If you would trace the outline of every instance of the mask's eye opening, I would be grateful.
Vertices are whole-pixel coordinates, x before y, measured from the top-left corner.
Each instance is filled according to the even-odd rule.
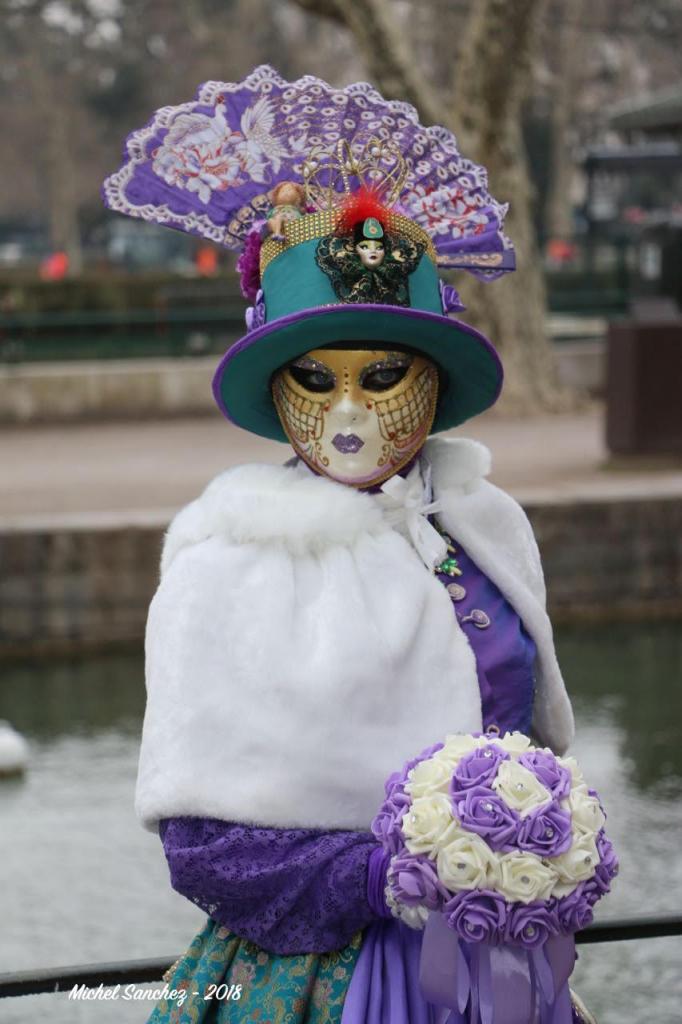
[[[368,365],[361,373],[359,380],[361,387],[367,390],[379,392],[391,389],[404,379],[413,361],[412,356],[406,355],[399,358],[392,358],[388,361],[382,361]]]
[[[397,385],[407,375],[408,367],[394,369],[378,370],[365,374],[361,379],[361,385],[364,389],[372,391],[385,391]]]
[[[300,385],[307,390],[314,393],[322,393],[332,391],[336,385],[336,379],[334,374],[330,370],[320,367],[315,368],[294,364],[289,365],[289,371],[294,380]]]

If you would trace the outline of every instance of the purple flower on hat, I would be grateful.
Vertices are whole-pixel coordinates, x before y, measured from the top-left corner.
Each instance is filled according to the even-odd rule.
[[[260,253],[262,241],[260,229],[254,229],[247,234],[244,240],[244,248],[237,261],[236,268],[240,276],[240,288],[244,297],[251,300],[257,299],[257,293],[260,288],[261,281],[260,274]]]
[[[563,932],[573,933],[584,928],[592,922],[593,916],[592,907],[595,901],[593,891],[589,888],[589,883],[584,882],[579,884],[573,892],[557,901],[556,907],[560,926]]]
[[[554,755],[547,751],[541,750],[536,750],[522,754],[519,758],[519,763],[534,773],[538,779],[552,794],[555,799],[567,797],[570,791],[572,779],[569,771],[558,763]]]
[[[434,862],[424,855],[416,855],[405,854],[392,859],[389,871],[389,879],[392,892],[398,901],[408,906],[423,906],[430,910],[438,910],[447,898],[448,892],[439,880],[436,871]]]
[[[459,761],[454,771],[451,786],[451,791],[454,804],[462,792],[477,786],[488,786],[495,777],[500,761],[509,760],[509,754],[492,742],[463,756]]]
[[[246,308],[245,315],[246,324],[248,332],[264,325],[266,321],[266,312],[263,291],[259,289],[255,295],[255,305]]]
[[[518,846],[521,850],[535,854],[541,857],[554,857],[568,851],[572,842],[570,814],[559,807],[554,800],[551,804],[535,809],[522,821],[517,838]]]
[[[528,904],[516,903],[511,908],[507,921],[505,937],[507,941],[531,949],[536,948],[544,944],[550,936],[560,931],[558,913],[553,901],[543,901],[537,900]]]
[[[453,800],[455,812],[461,823],[462,827],[483,837],[491,848],[496,850],[512,848],[521,820],[516,811],[508,806],[493,790],[485,786],[475,786],[466,790]]]
[[[459,294],[455,288],[451,284],[446,284],[443,280],[439,280],[439,286],[443,313],[446,315],[451,312],[458,312],[462,311],[466,308],[461,301]]]
[[[444,905],[443,912],[448,924],[462,940],[470,942],[486,942],[493,944],[499,942],[504,932],[507,916],[507,905],[501,894],[490,890],[465,890],[458,893]]]

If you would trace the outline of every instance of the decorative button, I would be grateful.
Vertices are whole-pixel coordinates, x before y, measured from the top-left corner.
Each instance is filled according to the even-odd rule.
[[[438,573],[447,575],[451,577],[462,575],[462,572],[458,565],[457,560],[453,557],[448,557],[435,567],[435,572]]]
[[[462,624],[470,622],[477,628],[482,630],[488,628],[491,624],[491,619],[485,612],[479,609],[474,609],[467,615],[462,617],[460,621]]]
[[[463,600],[466,595],[466,590],[460,583],[449,583],[446,588],[452,600],[457,602]]]

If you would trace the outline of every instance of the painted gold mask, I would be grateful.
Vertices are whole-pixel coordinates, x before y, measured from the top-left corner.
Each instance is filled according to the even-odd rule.
[[[276,373],[272,383],[273,398],[284,429],[296,453],[313,469],[340,482],[361,488],[381,483],[407,464],[421,448],[429,433],[434,419],[438,389],[438,371],[431,361],[419,355],[387,350],[348,350],[331,348],[312,350]]]

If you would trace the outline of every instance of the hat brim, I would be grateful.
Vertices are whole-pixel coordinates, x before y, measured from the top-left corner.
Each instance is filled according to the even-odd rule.
[[[229,349],[218,365],[213,381],[213,394],[219,407],[228,420],[253,433],[274,440],[287,441],[271,396],[270,385],[272,374],[285,364],[312,349],[332,347],[334,343],[356,341],[367,347],[370,342],[378,348],[405,347],[428,356],[442,370],[441,391],[432,431],[437,432],[452,428],[492,406],[499,396],[503,378],[502,364],[494,348],[487,338],[465,323],[439,314],[403,307],[378,304],[348,304],[339,306],[310,308],[279,318],[252,331]]]

